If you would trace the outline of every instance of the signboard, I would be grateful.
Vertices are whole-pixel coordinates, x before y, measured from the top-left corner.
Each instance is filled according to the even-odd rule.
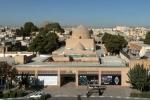
[[[98,74],[98,71],[79,71],[79,74]]]
[[[91,75],[87,74],[83,75],[84,74],[78,76],[79,78],[79,85],[82,85],[93,84],[93,83],[98,84],[98,75],[95,74]]]
[[[111,75],[106,74],[102,74],[101,77],[101,84],[104,85],[121,85],[121,75],[117,74],[119,75],[109,74]]]
[[[40,81],[41,85],[45,85],[43,86],[48,85],[57,85],[57,76],[38,76],[38,78]]]

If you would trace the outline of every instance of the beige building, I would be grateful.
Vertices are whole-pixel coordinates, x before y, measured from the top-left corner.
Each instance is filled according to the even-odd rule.
[[[95,83],[101,85],[111,85],[115,86],[118,85],[125,86],[129,86],[128,82],[127,84],[128,78],[127,73],[130,68],[130,66],[132,63],[130,60],[129,55],[122,53],[121,52],[119,56],[100,56],[105,53],[103,52],[106,51],[101,48],[96,50],[96,46],[93,39],[89,36],[88,29],[82,26],[73,29],[72,36],[68,39],[66,41],[66,46],[64,47],[59,48],[58,50],[54,51],[50,57],[35,57],[32,61],[32,62],[25,64],[20,64],[16,65],[16,67],[19,72],[20,73],[25,72],[23,73],[28,73],[33,77],[35,77],[39,79],[39,84],[44,85],[49,85],[62,86],[71,83],[76,86],[81,86],[86,85],[90,83]]]

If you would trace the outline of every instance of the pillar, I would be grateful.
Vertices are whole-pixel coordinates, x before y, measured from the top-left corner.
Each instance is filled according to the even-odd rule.
[[[98,80],[100,86],[101,84],[101,71],[99,71],[98,76]]]
[[[60,88],[61,84],[61,79],[60,76],[61,78],[60,74],[60,70],[58,70],[57,80],[57,84]]]
[[[78,71],[76,71],[75,77],[76,81],[75,82],[75,86],[78,86]]]
[[[35,78],[38,78],[38,72],[39,71],[35,70]]]

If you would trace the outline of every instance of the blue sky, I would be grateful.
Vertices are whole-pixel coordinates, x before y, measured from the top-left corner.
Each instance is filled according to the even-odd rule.
[[[58,22],[62,24],[60,25],[76,25],[81,24],[89,26],[112,26],[119,25],[140,26],[150,26],[150,0],[0,0],[0,24],[3,25],[15,25],[15,26],[24,24],[24,22],[29,21],[31,21],[35,23],[35,24],[39,24],[43,22],[43,21]]]

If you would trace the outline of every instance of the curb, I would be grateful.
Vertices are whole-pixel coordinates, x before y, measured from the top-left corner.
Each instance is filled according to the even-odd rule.
[[[141,100],[149,100],[150,98],[146,98],[132,97],[128,97],[114,96],[91,96],[87,98],[92,98],[96,97],[101,98],[110,98],[123,99],[128,99],[139,100],[143,99]],[[78,97],[78,95],[70,95],[72,96],[68,95],[55,95],[51,97]],[[84,95],[79,95],[80,97],[84,97],[84,98],[88,96]]]

